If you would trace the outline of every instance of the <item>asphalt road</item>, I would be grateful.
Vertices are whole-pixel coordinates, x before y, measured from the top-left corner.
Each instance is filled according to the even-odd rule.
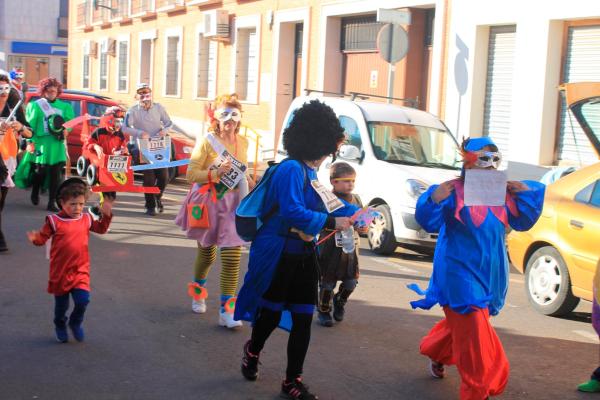
[[[218,263],[209,274],[208,312],[203,315],[192,314],[186,286],[191,276],[196,243],[186,239],[172,221],[187,187],[179,184],[168,187],[165,213],[153,218],[142,215],[142,195],[120,193],[111,230],[107,235],[93,235],[90,241],[92,264],[92,298],[85,320],[86,342],[59,344],[54,340],[52,319],[53,299],[46,292],[48,265],[43,248],[34,247],[27,242],[25,231],[41,227],[46,213],[41,206],[32,207],[25,191],[11,189],[3,216],[3,226],[11,251],[0,255],[0,399],[166,399],[276,399],[285,367],[286,332],[276,330],[261,356],[260,377],[257,382],[245,382],[239,371],[241,350],[250,333],[248,325],[234,332],[218,326]],[[414,312],[407,303],[416,296],[404,286],[415,281],[425,287],[431,271],[431,258],[399,251],[391,257],[375,257],[363,243],[361,249],[361,277],[359,285],[348,305],[346,321],[331,328],[314,325],[311,345],[305,366],[305,380],[321,399],[457,399],[460,380],[454,367],[443,380],[433,380],[426,371],[427,360],[417,352],[420,339],[442,315],[441,309]],[[575,392],[576,385],[586,379],[598,363],[598,341],[590,322],[591,303],[583,302],[568,319],[548,318],[534,312],[527,303],[521,274],[512,273],[506,308],[493,321],[511,362],[511,378],[502,399],[586,399],[592,396]],[[241,265],[244,272],[247,258],[245,254]]]

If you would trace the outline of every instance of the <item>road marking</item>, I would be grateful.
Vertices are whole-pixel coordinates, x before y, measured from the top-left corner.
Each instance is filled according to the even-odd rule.
[[[592,333],[587,331],[579,330],[573,330],[572,332],[591,340],[596,340],[598,339],[598,335]]]
[[[417,271],[398,264],[397,265],[391,264],[387,261],[382,259],[376,258],[372,258],[372,261],[385,265],[389,267],[392,267],[403,272],[411,273],[413,274],[417,273]]]

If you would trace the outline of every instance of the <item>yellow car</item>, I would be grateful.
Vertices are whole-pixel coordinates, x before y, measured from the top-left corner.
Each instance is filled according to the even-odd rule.
[[[559,179],[547,187],[542,215],[532,229],[526,232],[511,232],[507,239],[508,252],[512,263],[518,270],[525,274],[525,287],[528,298],[533,307],[542,314],[556,316],[567,314],[575,308],[581,299],[591,301],[593,297],[592,284],[594,273],[600,257],[600,162],[574,172]],[[600,83],[579,83],[563,85],[568,105],[600,157]]]

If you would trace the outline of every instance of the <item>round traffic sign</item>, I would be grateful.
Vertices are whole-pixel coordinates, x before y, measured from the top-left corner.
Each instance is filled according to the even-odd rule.
[[[409,41],[408,34],[402,26],[395,24],[385,24],[380,30],[377,37],[377,44],[379,52],[382,58],[389,63],[394,64],[403,59],[407,54],[409,47]]]

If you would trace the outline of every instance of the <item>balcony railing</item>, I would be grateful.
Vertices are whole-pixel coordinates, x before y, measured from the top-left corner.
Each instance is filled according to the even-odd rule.
[[[155,0],[131,0],[131,12],[132,16],[142,16],[150,14],[155,12]]]
[[[111,17],[111,13],[109,9],[103,7],[99,7],[92,10],[92,25],[101,25],[109,22],[109,20]]]
[[[125,20],[130,18],[129,8],[130,4],[130,0],[111,0],[111,6],[113,10],[111,20]]]
[[[166,9],[170,9],[185,6],[185,0],[156,0],[156,6],[157,10]]]
[[[80,27],[84,27],[89,26],[91,22],[90,17],[91,17],[90,8],[91,3],[87,1],[83,1],[83,2],[77,5],[77,26]]]

